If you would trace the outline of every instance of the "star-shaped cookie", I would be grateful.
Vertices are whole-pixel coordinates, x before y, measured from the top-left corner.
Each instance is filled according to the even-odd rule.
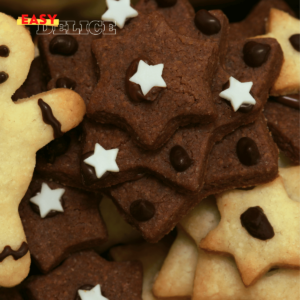
[[[252,285],[262,276],[273,267],[299,268],[300,264],[300,213],[300,203],[296,202],[289,198],[284,186],[282,178],[278,177],[273,182],[259,186],[250,191],[236,190],[226,192],[217,196],[217,203],[221,216],[221,220],[219,226],[208,234],[200,243],[201,248],[210,252],[225,253],[234,256],[235,260],[243,281],[246,286]],[[269,231],[273,231],[272,235]]]
[[[153,12],[152,14],[138,17],[131,21],[131,30],[122,35],[110,37],[106,36],[100,40],[95,40],[92,45],[92,50],[98,62],[101,73],[101,77],[88,105],[88,117],[102,123],[112,123],[127,130],[137,143],[145,149],[153,150],[158,148],[164,144],[176,130],[180,126],[196,123],[206,124],[212,122],[216,117],[215,109],[211,93],[211,83],[216,69],[220,51],[219,45],[214,38],[206,40],[202,38],[194,39],[184,36],[178,36],[169,26],[161,14]],[[167,87],[157,92],[153,88],[148,94],[154,93],[156,99],[150,103],[143,101],[139,102],[133,101],[126,90],[126,86],[132,76],[127,79],[127,70],[142,57],[151,65],[164,64],[163,77]],[[199,49],[205,49],[200,56]],[[223,37],[219,34],[218,40]],[[186,55],[187,51],[190,55]]]
[[[267,34],[261,37],[272,37],[277,39],[281,46],[284,54],[284,62],[280,74],[271,91],[270,94],[275,96],[282,95],[294,94],[299,92],[300,86],[299,74],[300,62],[300,51],[299,47],[300,31],[300,21],[294,17],[290,16],[289,14],[279,10],[272,8],[270,13],[266,28]]]

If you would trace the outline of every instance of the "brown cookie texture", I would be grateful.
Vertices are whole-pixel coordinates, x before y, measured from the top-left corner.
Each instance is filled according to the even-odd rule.
[[[84,122],[83,147],[83,152],[81,169],[84,182],[89,188],[98,189],[107,187],[130,180],[134,180],[142,173],[152,174],[177,190],[183,193],[198,193],[203,185],[207,161],[207,157],[215,143],[240,126],[253,122],[258,116],[267,100],[268,92],[280,71],[282,60],[282,52],[277,42],[273,39],[263,39],[259,42],[270,47],[270,53],[266,62],[259,67],[253,68],[247,66],[243,59],[243,49],[246,42],[233,42],[229,45],[225,63],[225,67],[228,73],[224,71],[221,62],[213,85],[213,96],[219,118],[207,126],[200,125],[181,128],[159,149],[155,151],[149,151],[138,148],[128,134],[118,128],[89,121]],[[218,96],[228,81],[229,74],[243,82],[254,82],[251,91],[257,102],[249,111],[234,111],[227,101]],[[120,171],[119,173],[108,173],[99,179],[95,176],[95,170],[84,171],[87,167],[83,160],[93,154],[96,142],[107,150],[115,148],[119,149],[116,161]],[[171,150],[178,146],[182,147],[191,161],[190,165],[184,171],[178,171],[172,162]]]
[[[48,273],[65,259],[72,253],[83,250],[92,248],[106,241],[107,237],[107,231],[99,210],[99,204],[101,196],[71,188],[52,182],[43,180],[35,176],[32,181],[30,186],[19,207],[19,213],[23,224],[32,258],[34,262],[43,273]],[[46,183],[52,190],[63,188],[65,190],[62,196],[61,201],[64,211],[55,214],[50,212],[45,218],[41,218],[38,208],[29,200],[41,192],[41,187],[42,183]]]
[[[12,97],[12,101],[17,101],[19,99],[28,98],[32,96],[43,92],[46,91],[46,76],[45,71],[44,71],[42,62],[41,57],[36,57],[32,62],[27,78],[20,88],[19,88]]]
[[[141,300],[142,288],[142,264],[136,261],[118,262],[108,262],[93,251],[77,253],[68,258],[62,265],[47,275],[31,277],[26,284],[25,289],[26,294],[30,300],[40,300],[55,299],[74,300],[78,294],[78,290],[87,285],[95,287],[99,283],[101,287],[101,292],[103,296],[111,300]]]
[[[0,299],[3,300],[22,300],[24,299],[21,295],[19,291],[19,288],[13,287],[15,288],[0,288]]]
[[[86,190],[89,188],[82,183],[82,178],[80,168],[81,146],[81,135],[82,129],[80,124],[80,126],[65,134],[60,138],[52,142],[37,152],[37,161],[35,170],[39,175],[41,177],[47,180],[52,180],[67,186],[73,187]]]
[[[126,129],[138,144],[144,148],[151,150],[157,149],[173,134],[178,127],[194,123],[208,123],[214,120],[216,116],[210,88],[214,74],[216,70],[219,52],[217,43],[213,40],[211,41],[191,38],[177,35],[168,25],[160,13],[154,13],[132,20],[130,25],[134,27],[131,31],[127,31],[123,36],[105,37],[92,43],[92,49],[100,68],[101,76],[97,86],[88,105],[87,112],[88,117],[102,123],[110,123]],[[136,102],[130,99],[125,90],[125,80],[126,72],[133,61],[142,56],[147,57],[153,65],[163,63],[164,67],[162,76],[168,86],[160,91],[155,101],[146,101]]]
[[[218,193],[229,189],[253,186],[273,180],[277,176],[278,170],[278,150],[272,139],[268,130],[263,115],[258,120],[252,124],[240,128],[224,138],[221,142],[216,144],[209,156],[204,186],[198,194],[191,196],[181,194],[166,186],[162,183],[151,176],[147,176],[136,181],[126,183],[113,187],[106,191],[112,198],[126,220],[140,231],[145,239],[150,242],[156,242],[169,232],[187,212],[204,198],[209,195]],[[250,166],[246,166],[241,163],[236,152],[237,144],[242,137],[251,138],[255,143],[258,149],[260,158],[255,165]],[[144,200],[137,202],[139,205],[138,209],[133,210],[132,203],[139,200]],[[144,220],[139,222],[141,215],[144,216]]]
[[[299,165],[300,161],[300,118],[299,109],[293,108],[275,101],[269,101],[266,105],[264,110],[264,114],[268,122],[268,127],[270,128],[274,140],[280,149],[291,161],[294,165]]]
[[[281,0],[261,0],[253,9],[249,14],[243,21],[236,23],[231,23],[229,29],[229,39],[232,40],[245,40],[243,39],[265,34],[266,21],[269,17],[270,9],[275,8],[286,12],[293,16],[296,15],[295,14],[285,1]]]
[[[86,104],[88,103],[94,88],[97,83],[97,74],[98,70],[95,63],[91,50],[92,41],[100,38],[100,36],[91,34],[69,35],[65,34],[61,35],[52,33],[44,35],[40,35],[38,41],[38,45],[45,70],[46,70],[48,79],[47,88],[49,90],[60,87],[70,88],[79,94],[84,100]],[[67,38],[70,37],[76,41],[74,42],[77,46],[77,50],[69,55],[60,54],[50,50],[51,46],[57,37]]]

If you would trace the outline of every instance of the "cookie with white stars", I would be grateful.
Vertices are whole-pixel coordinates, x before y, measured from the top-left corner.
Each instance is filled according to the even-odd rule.
[[[278,150],[270,135],[263,116],[261,115],[259,119],[253,124],[241,127],[226,137],[219,143],[214,146],[208,159],[204,186],[196,195],[184,195],[165,185],[162,182],[151,176],[146,176],[138,180],[124,183],[108,189],[107,192],[113,199],[118,207],[122,207],[122,212],[126,220],[141,232],[143,236],[147,241],[156,242],[171,230],[188,211],[206,196],[224,191],[233,188],[249,187],[275,179],[278,173]]]
[[[101,196],[64,186],[53,182],[42,180],[38,176],[34,176],[29,188],[20,205],[19,211],[27,238],[30,251],[34,262],[43,273],[48,273],[70,255],[74,252],[99,246],[107,240],[107,231],[99,210],[99,205]],[[47,211],[44,212],[42,205],[48,202]]]
[[[273,8],[270,13],[266,26],[266,35],[259,37],[269,37],[276,38],[282,48],[284,55],[284,62],[279,76],[270,92],[271,95],[276,96],[294,94],[298,93],[300,84],[299,76],[300,60],[300,21],[287,13]]]
[[[71,300],[83,300],[77,292],[82,290],[90,291],[98,285],[101,285],[101,292],[102,296],[110,300],[142,300],[142,265],[137,261],[115,262],[108,262],[93,251],[87,251],[85,252],[79,252],[70,256],[64,263],[47,275],[31,277],[25,284],[24,292],[29,299],[42,300],[58,299]],[[90,299],[85,296],[84,300]],[[90,293],[86,292],[86,295],[91,295]]]
[[[217,195],[217,203],[221,216],[221,220],[218,226],[207,235],[200,243],[201,249],[217,253],[229,254],[233,256],[240,272],[243,283],[247,286],[254,285],[256,281],[274,267],[289,268],[300,268],[300,213],[300,203],[293,200],[287,194],[282,178],[279,177],[272,182],[264,185],[258,186],[251,190],[246,191],[240,190],[234,190]]]

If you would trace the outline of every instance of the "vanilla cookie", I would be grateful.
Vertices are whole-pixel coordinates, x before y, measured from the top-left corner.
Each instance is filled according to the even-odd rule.
[[[270,94],[274,96],[294,94],[299,93],[300,80],[299,76],[300,60],[300,21],[294,17],[291,16],[287,13],[273,8],[270,12],[269,18],[267,22],[266,29],[267,34],[261,37],[276,38],[282,48],[284,55],[284,62],[279,76],[270,92]]]
[[[210,252],[228,254],[234,257],[243,282],[247,286],[252,285],[272,268],[276,267],[289,268],[300,268],[300,203],[292,200],[288,195],[281,177],[277,177],[273,182],[259,186],[251,190],[235,190],[223,193],[217,196],[217,203],[221,216],[221,220],[218,226],[207,235],[200,243],[201,248]]]
[[[29,271],[30,261],[30,256],[27,243],[18,212],[18,206],[29,185],[35,165],[35,153],[54,138],[60,136],[65,132],[78,125],[82,119],[85,112],[85,106],[81,97],[74,92],[64,89],[59,89],[33,96],[13,103],[11,97],[26,79],[31,63],[34,58],[34,46],[28,30],[23,26],[18,26],[15,19],[0,12],[0,62],[1,66],[0,77],[1,116],[0,121],[2,144],[0,152],[1,159],[0,176],[1,180],[0,189],[1,216],[0,241],[0,285],[7,287],[16,285],[26,277]]]

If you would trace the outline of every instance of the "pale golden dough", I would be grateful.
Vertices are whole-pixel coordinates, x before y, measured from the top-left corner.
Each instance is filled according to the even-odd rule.
[[[300,166],[294,166],[296,167],[280,168],[279,169],[279,173],[283,180],[284,185],[287,193],[292,200],[300,202]]]
[[[154,300],[158,299],[152,294],[152,288],[155,277],[159,271],[168,252],[170,244],[169,239],[165,238],[156,244],[151,244],[144,242],[122,246],[118,246],[111,249],[110,253],[112,257],[115,261],[122,261],[137,260],[141,262],[143,266],[143,285],[142,300]]]
[[[193,240],[183,231],[178,227],[178,234],[176,239],[174,242],[153,286],[153,293],[158,299],[179,300],[187,300],[191,298],[193,287],[193,281],[196,268],[198,253],[197,247]]]
[[[284,54],[284,62],[279,76],[271,90],[270,94],[274,96],[285,95],[298,93],[300,89],[300,52],[294,49],[289,40],[290,36],[300,33],[300,22],[298,19],[291,16],[287,13],[274,8],[272,8],[270,12],[269,18],[266,25],[266,30],[267,34],[259,37],[267,37],[276,38],[279,43],[280,44]]]
[[[54,139],[52,127],[44,123],[40,108],[37,103],[38,99],[42,98],[52,109],[54,115],[62,126],[62,131],[68,131],[80,123],[85,113],[85,106],[81,97],[71,90],[59,89],[47,92],[13,103],[11,97],[26,79],[32,61],[34,57],[34,47],[29,33],[25,27],[17,25],[16,20],[0,12],[0,45],[5,45],[10,49],[9,57],[0,57],[1,70],[9,75],[8,79],[0,85],[0,136],[1,140],[0,155],[1,159],[0,172],[0,203],[1,207],[0,222],[0,252],[8,245],[14,250],[18,250],[22,243],[26,240],[18,212],[18,206],[30,183],[35,165],[35,152]],[[16,262],[11,255],[0,262],[0,286],[10,287],[18,284],[28,275],[30,264],[30,254],[28,253]]]
[[[217,203],[221,216],[221,220],[217,228],[211,231],[200,243],[200,247],[205,250],[220,253],[231,255],[234,257],[238,268],[245,286],[251,286],[270,269],[276,266],[290,268],[299,268],[300,264],[300,203],[290,199],[284,187],[282,178],[278,177],[273,182],[259,186],[250,191],[236,190],[223,193],[217,196]],[[275,233],[274,237],[265,241],[252,237],[241,224],[240,217],[249,207],[254,207],[257,206],[261,207],[273,228]]]

